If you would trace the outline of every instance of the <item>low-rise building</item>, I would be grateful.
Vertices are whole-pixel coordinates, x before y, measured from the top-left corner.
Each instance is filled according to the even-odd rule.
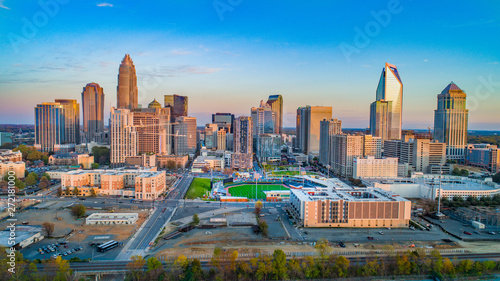
[[[265,193],[266,197],[266,201],[271,202],[277,202],[287,200],[287,202],[290,198],[290,190],[272,190],[270,191],[262,191]]]
[[[7,161],[13,162],[17,162],[22,161],[22,153],[19,151],[14,151],[7,149],[0,149],[0,161],[5,162],[9,162]]]
[[[175,166],[176,167],[181,168],[185,168],[189,159],[188,155],[157,155],[156,158],[156,164],[158,168],[167,168],[169,164],[169,162],[174,164]]]
[[[466,150],[466,163],[469,165],[480,167],[490,170],[493,173],[498,173],[500,170],[500,150],[496,145],[486,144],[468,144]]]
[[[94,156],[89,156],[88,154],[66,153],[62,153],[60,154],[56,154],[49,156],[49,164],[51,165],[66,166],[73,166],[80,165],[84,169],[89,169],[91,168],[93,163],[94,163]]]
[[[3,231],[0,231],[0,247],[10,248],[11,246],[17,250],[25,248],[32,244],[44,239],[44,236],[42,234],[42,226],[38,225],[16,225],[14,229],[7,228]],[[11,240],[12,234],[13,232],[15,235],[15,240]],[[14,244],[11,242],[14,241]]]
[[[225,168],[225,161],[224,157],[212,156],[201,155],[199,156],[193,160],[192,169],[193,170],[203,169],[221,171]]]
[[[6,175],[7,175],[9,171],[13,171],[16,178],[24,178],[25,176],[25,172],[26,168],[25,166],[25,162],[20,161],[16,162],[6,161],[8,162],[0,162],[0,175],[2,178]]]
[[[387,177],[398,177],[398,158],[382,158],[378,159],[372,156],[368,156],[366,157],[356,157],[353,161],[353,178],[357,179],[364,178]]]
[[[138,219],[138,213],[94,213],[86,218],[86,224],[89,225],[128,225],[135,224]]]

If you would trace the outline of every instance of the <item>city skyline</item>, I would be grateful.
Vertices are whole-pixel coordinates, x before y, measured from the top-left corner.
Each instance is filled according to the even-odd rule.
[[[498,33],[499,4],[487,3],[482,5],[445,2],[437,4],[436,11],[429,12],[426,6],[404,1],[399,3],[399,12],[391,14],[387,24],[380,24],[377,34],[369,37],[362,48],[355,44],[358,30],[363,30],[388,8],[388,3],[325,3],[320,7],[307,7],[298,14],[299,6],[292,2],[276,16],[274,12],[281,4],[243,3],[224,13],[223,21],[211,3],[193,7],[185,3],[153,3],[146,11],[167,13],[161,22],[148,14],[140,4],[127,2],[107,5],[69,3],[59,5],[57,14],[50,16],[47,25],[38,27],[35,36],[27,39],[23,37],[23,17],[30,21],[35,13],[43,9],[35,3],[20,3],[5,1],[4,6],[10,9],[0,9],[1,34],[7,34],[0,41],[1,54],[0,89],[2,97],[9,97],[9,103],[0,105],[0,123],[33,124],[31,105],[25,106],[25,100],[31,100],[34,105],[55,97],[80,100],[81,88],[92,81],[101,85],[107,95],[104,108],[106,121],[109,117],[110,107],[116,105],[117,69],[124,54],[130,53],[137,70],[140,103],[144,107],[154,99],[161,101],[163,96],[177,94],[190,98],[190,116],[197,117],[200,124],[209,123],[214,112],[231,112],[237,116],[250,114],[249,107],[260,97],[279,94],[283,96],[283,127],[294,127],[296,107],[306,105],[333,106],[333,117],[343,120],[345,128],[369,128],[369,106],[359,106],[360,101],[367,105],[372,102],[382,65],[387,62],[397,65],[400,72],[404,74],[403,129],[425,129],[433,126],[433,112],[435,108],[435,96],[451,81],[457,82],[467,94],[471,130],[500,130],[495,107],[500,101],[498,46],[500,39],[488,35]],[[262,22],[252,23],[255,30],[248,28],[252,13],[263,6]],[[452,15],[467,10],[469,20],[457,24]],[[90,13],[102,19],[97,23],[89,23],[80,14]],[[428,11],[426,19],[413,23],[415,15]],[[358,52],[346,54],[346,45],[355,47]],[[474,44],[482,38],[490,38],[487,44]],[[290,23],[291,14],[300,19],[297,23]],[[357,9],[357,17],[343,12]],[[290,27],[277,23],[285,17]],[[449,10],[446,14],[436,12],[445,7]],[[12,39],[12,33],[27,41]],[[98,28],[102,23],[108,27],[105,31]],[[100,45],[88,44],[99,39]],[[187,17],[181,16],[188,11],[193,12]],[[267,26],[276,24],[274,28],[267,31]],[[196,28],[191,21],[196,18]]]

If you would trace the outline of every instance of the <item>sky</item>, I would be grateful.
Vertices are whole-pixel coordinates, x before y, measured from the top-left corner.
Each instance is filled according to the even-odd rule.
[[[271,94],[281,94],[284,99],[284,127],[295,127],[296,107],[305,106],[333,106],[333,117],[341,119],[345,128],[366,128],[369,124],[369,106],[375,99],[375,92],[385,61],[396,65],[403,81],[403,129],[432,129],[438,94],[452,81],[468,94],[469,130],[500,130],[500,1],[395,1],[312,1],[214,0],[198,1],[54,0],[24,1],[0,0],[0,124],[33,124],[35,104],[52,101],[57,98],[76,99],[81,103],[81,92],[86,83],[97,82],[103,87],[105,95],[105,116],[109,117],[109,109],[115,105],[118,67],[125,54],[130,54],[138,73],[139,103],[145,106],[155,98],[162,103],[165,93],[189,96],[188,114],[198,118],[198,127],[208,123],[213,112],[225,112],[249,116],[251,107],[257,106]]]

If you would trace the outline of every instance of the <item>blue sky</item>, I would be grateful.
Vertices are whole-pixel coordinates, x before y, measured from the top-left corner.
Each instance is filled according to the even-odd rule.
[[[161,101],[164,94],[189,95],[189,114],[199,118],[198,125],[209,122],[211,112],[231,112],[237,115],[249,115],[250,109],[271,94],[283,94],[286,126],[294,126],[295,111],[298,106],[311,105],[333,106],[333,116],[342,119],[345,127],[368,127],[369,106],[375,99],[375,92],[384,62],[397,65],[404,84],[403,128],[426,128],[433,125],[433,112],[436,106],[436,96],[452,80],[468,94],[470,114],[468,128],[500,130],[500,14],[500,1],[308,1],[213,0],[203,1],[136,1],[114,0],[99,1],[55,0],[28,1],[0,0],[0,123],[33,123],[33,107],[38,103],[59,98],[81,99],[82,88],[89,82],[98,82],[106,93],[106,117],[110,107],[115,105],[118,66],[125,53],[130,53],[136,67],[140,92],[139,103],[145,105],[155,98]]]

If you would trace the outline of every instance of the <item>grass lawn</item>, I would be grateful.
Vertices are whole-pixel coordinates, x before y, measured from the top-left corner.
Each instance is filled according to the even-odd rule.
[[[232,187],[231,186],[228,190],[231,195],[231,196],[240,197],[246,197],[250,199],[255,199],[255,189],[256,189],[255,185],[249,184],[245,185],[243,185]],[[262,191],[277,190],[287,190],[289,189],[281,185],[266,185],[258,184],[257,187],[257,191],[258,199],[265,199],[266,197],[264,192]]]
[[[207,191],[210,191],[210,179],[208,178],[194,178],[187,192],[185,197],[186,199],[190,199],[203,198],[203,195],[205,195]]]

